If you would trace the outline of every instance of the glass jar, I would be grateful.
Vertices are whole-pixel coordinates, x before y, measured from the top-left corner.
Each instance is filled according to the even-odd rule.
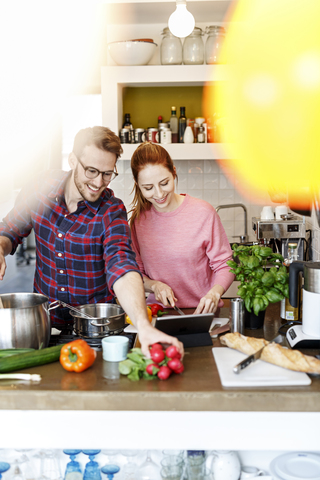
[[[162,65],[182,65],[182,43],[180,38],[173,35],[167,26],[161,33],[163,36],[160,48],[160,60]]]
[[[221,50],[225,36],[225,28],[218,26],[210,26],[206,28],[206,34],[208,34],[205,47],[205,58],[206,64],[216,64],[221,62],[219,58]]]
[[[200,65],[204,63],[204,44],[202,38],[203,33],[201,28],[195,27],[193,31],[189,36],[185,38],[183,46],[183,63],[186,65]]]

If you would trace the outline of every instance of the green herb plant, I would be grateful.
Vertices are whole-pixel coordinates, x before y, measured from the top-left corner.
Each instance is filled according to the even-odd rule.
[[[227,261],[227,265],[232,269],[229,271],[235,274],[236,280],[240,282],[239,288],[237,293],[244,301],[246,310],[249,312],[253,311],[256,316],[260,311],[264,311],[270,303],[276,303],[289,296],[289,275],[286,268],[283,264],[284,260],[282,254],[274,253],[271,248],[257,245],[249,246],[234,244],[232,247],[234,259],[238,259],[239,264],[233,260]]]

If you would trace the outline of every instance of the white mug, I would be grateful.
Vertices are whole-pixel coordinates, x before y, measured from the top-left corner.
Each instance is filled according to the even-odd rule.
[[[261,212],[260,216],[261,220],[270,220],[274,219],[274,215],[273,210],[271,206],[264,206]]]
[[[282,220],[281,215],[287,215],[288,213],[288,207],[284,205],[279,205],[281,206],[276,206],[275,209],[276,220]]]
[[[125,360],[128,352],[129,340],[127,337],[123,336],[112,335],[102,339],[103,360],[111,362],[119,362]]]
[[[241,470],[240,480],[246,480],[244,479],[254,478],[264,474],[265,473],[263,470],[259,470],[257,467],[251,466],[243,466],[242,465]]]

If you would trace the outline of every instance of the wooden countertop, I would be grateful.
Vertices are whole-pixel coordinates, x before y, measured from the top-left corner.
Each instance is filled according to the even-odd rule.
[[[124,376],[117,378],[111,378],[111,364],[102,360],[102,354],[98,353],[96,361],[90,369],[80,374],[66,372],[58,362],[43,366],[24,370],[27,373],[39,373],[42,377],[41,384],[33,385],[0,381],[0,409],[41,410],[109,410],[184,411],[284,411],[320,412],[320,377],[312,377],[312,385],[304,387],[222,388],[212,352],[211,347],[187,348],[184,362],[186,371],[181,375],[174,375],[164,382],[160,380],[132,382]],[[279,304],[268,306],[264,326],[261,330],[245,332],[245,334],[263,337],[269,340],[275,337],[280,324]],[[220,310],[220,318],[228,317],[228,300],[225,300],[225,307]],[[214,339],[213,346],[220,346],[220,339]]]

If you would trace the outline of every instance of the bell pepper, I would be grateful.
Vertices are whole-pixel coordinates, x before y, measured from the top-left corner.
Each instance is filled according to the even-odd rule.
[[[68,371],[73,371],[78,373],[83,371],[90,367],[94,363],[96,356],[96,351],[89,346],[85,340],[79,339],[74,341],[73,341],[66,344],[62,347],[60,355],[60,362],[64,369]]]
[[[152,312],[150,307],[148,305],[147,308],[148,319],[151,324],[152,321]],[[126,323],[131,324],[129,325],[133,325],[133,323],[128,315],[126,315],[125,318]]]
[[[163,307],[161,305],[157,304],[150,304],[152,305],[147,305],[151,308],[152,314],[153,316],[157,316],[159,317],[168,313],[169,312],[165,312]]]

